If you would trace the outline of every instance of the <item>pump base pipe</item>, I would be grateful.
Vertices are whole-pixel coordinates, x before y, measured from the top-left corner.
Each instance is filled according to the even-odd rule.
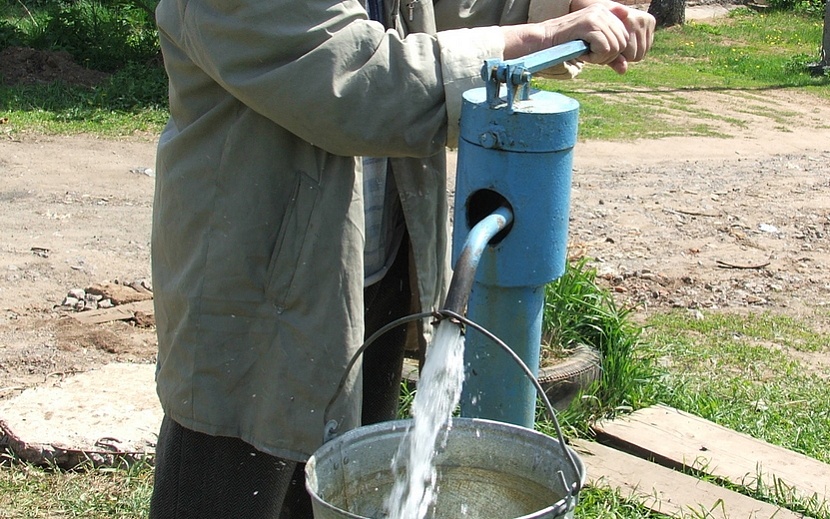
[[[489,419],[531,427],[535,421],[536,399],[536,389],[520,367],[515,364],[506,352],[476,330],[468,330],[465,337],[465,357],[468,368],[465,381],[465,391],[468,397],[461,400],[461,416],[485,416]],[[474,282],[467,314],[486,325],[487,330],[497,337],[502,338],[514,352],[532,371],[534,378],[538,376],[540,357],[541,329],[545,290],[544,286],[526,287],[507,287]]]

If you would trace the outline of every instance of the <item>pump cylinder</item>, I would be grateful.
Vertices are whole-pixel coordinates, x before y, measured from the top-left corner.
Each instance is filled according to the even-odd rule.
[[[464,92],[461,120],[453,229],[453,262],[458,260],[466,236],[477,223],[499,207],[507,206],[513,214],[513,222],[501,235],[497,235],[483,253],[476,273],[466,314],[469,318],[495,334],[516,352],[534,373],[538,373],[545,285],[563,274],[566,260],[573,148],[576,143],[579,105],[575,100],[553,92],[537,92],[509,107],[507,103],[488,101],[485,88]],[[465,358],[467,373],[461,405],[462,416],[492,419],[533,428],[536,398],[534,385],[506,353],[475,330],[470,330],[466,336]]]

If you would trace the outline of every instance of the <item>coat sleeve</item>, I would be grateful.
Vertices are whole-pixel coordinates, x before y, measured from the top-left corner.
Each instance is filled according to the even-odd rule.
[[[441,150],[447,141],[448,98],[453,105],[460,84],[477,79],[483,59],[502,55],[504,43],[500,31],[491,27],[438,36],[415,34],[403,38],[368,19],[359,1],[304,0],[163,0],[157,12],[160,33],[190,59],[195,67],[240,102],[303,139],[333,154],[349,155],[426,156]]]
[[[435,9],[438,30],[444,30],[465,27],[475,27],[491,25],[509,25],[525,23],[534,23],[562,16],[570,12],[571,0],[435,0]],[[575,60],[544,71],[540,74],[544,77],[560,79],[570,79],[576,76],[582,69],[582,63]]]

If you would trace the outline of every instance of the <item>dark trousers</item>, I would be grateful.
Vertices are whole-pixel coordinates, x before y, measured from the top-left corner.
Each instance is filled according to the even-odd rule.
[[[187,429],[165,416],[160,430],[156,453],[154,488],[150,508],[150,519],[313,519],[311,500],[305,488],[304,469],[306,464],[265,454],[238,438],[210,436]],[[402,326],[383,335],[363,353],[363,409],[362,420],[364,425],[394,419],[397,412],[405,345],[406,329]],[[410,313],[411,301],[408,240],[406,236],[394,263],[382,280],[364,290],[366,338],[388,323]]]

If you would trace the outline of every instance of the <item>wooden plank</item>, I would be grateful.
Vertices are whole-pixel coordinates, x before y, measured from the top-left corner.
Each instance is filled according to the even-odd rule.
[[[133,319],[137,311],[150,315],[154,314],[154,308],[153,299],[132,303],[124,304],[109,308],[103,309],[80,312],[71,314],[72,317],[78,321],[85,324],[98,324],[111,321]]]
[[[732,519],[798,519],[806,516],[780,507],[759,501],[727,489],[594,442],[574,441],[573,446],[586,467],[588,485],[600,488],[613,488],[625,498],[630,498],[657,512],[673,517],[686,518]]]
[[[776,483],[785,485],[803,498],[815,498],[820,502],[826,502],[830,494],[830,466],[817,460],[718,425],[702,418],[665,406],[654,406],[639,410],[622,419],[600,422],[595,427],[598,439],[603,442],[671,467],[688,467],[753,489],[758,480],[769,487]]]

